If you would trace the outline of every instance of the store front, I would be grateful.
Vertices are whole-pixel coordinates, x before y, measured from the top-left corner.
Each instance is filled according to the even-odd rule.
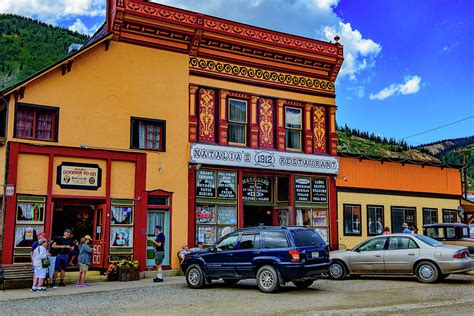
[[[189,243],[194,244],[200,240],[206,245],[211,245],[225,235],[239,228],[265,225],[270,226],[280,226],[294,225],[311,227],[320,234],[327,243],[331,244],[330,227],[331,221],[335,222],[335,216],[331,214],[331,203],[335,197],[334,186],[334,177],[327,174],[336,172],[338,167],[337,160],[331,157],[279,152],[227,147],[199,144],[191,144],[191,164],[189,173],[190,205],[190,224]],[[267,155],[272,163],[266,166],[255,164],[261,154]],[[220,162],[219,158],[227,155],[228,159]],[[312,169],[318,170],[318,173],[310,173]],[[282,167],[285,162],[293,165]],[[218,166],[226,162],[228,167]],[[257,168],[248,168],[253,163]],[[294,160],[289,160],[285,158],[293,156]],[[292,169],[298,173],[290,172]]]

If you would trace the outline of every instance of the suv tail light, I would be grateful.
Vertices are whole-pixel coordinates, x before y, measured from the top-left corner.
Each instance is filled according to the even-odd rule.
[[[464,250],[457,251],[453,256],[454,259],[460,259],[467,258],[469,257],[469,253],[468,251],[464,249]]]
[[[289,250],[289,254],[291,258],[291,262],[300,262],[301,258],[300,260],[300,254],[298,250]]]

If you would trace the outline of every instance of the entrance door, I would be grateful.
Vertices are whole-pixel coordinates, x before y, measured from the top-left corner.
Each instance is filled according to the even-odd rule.
[[[274,207],[270,206],[264,206],[244,205],[244,227],[252,227],[265,225],[266,226],[272,226],[273,222],[272,212]]]
[[[273,226],[289,226],[290,224],[290,213],[288,209],[289,208],[274,208],[273,211]]]
[[[105,247],[105,232],[104,232],[106,221],[105,222],[106,216],[106,204],[101,204],[96,206],[94,211],[93,236],[92,246],[93,248],[92,263],[91,267],[98,268],[102,268],[104,265],[104,259],[106,250]]]
[[[169,212],[167,211],[149,209],[147,215],[147,236],[156,238],[155,231],[155,226],[159,225],[163,227],[163,232],[165,236],[165,257],[161,265],[168,266],[170,263],[169,253],[170,245],[170,235],[169,231],[170,223],[170,219]],[[146,252],[147,253],[146,266],[149,267],[155,266],[154,253],[154,245],[151,241],[147,241]]]

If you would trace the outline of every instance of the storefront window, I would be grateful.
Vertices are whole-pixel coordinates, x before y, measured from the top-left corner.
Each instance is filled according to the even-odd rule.
[[[229,105],[228,112],[229,110],[228,122],[229,120],[228,129],[228,140],[230,144],[237,144],[246,145],[247,141],[247,107],[247,101],[234,99],[229,99]]]
[[[272,185],[273,183],[273,178],[269,177],[255,176],[243,176],[242,185],[243,199],[244,201],[267,202],[273,202],[273,189]]]
[[[133,253],[133,218],[134,200],[112,200],[111,211],[110,241],[111,253]]]
[[[384,210],[383,206],[367,206],[367,219],[368,231],[368,235],[378,235],[383,233],[384,225]]]
[[[201,241],[206,245],[212,245],[220,238],[237,229],[237,215],[236,206],[218,205],[198,205],[196,209],[196,221],[197,233],[196,237],[197,241]]]
[[[344,234],[347,235],[361,235],[361,206],[359,205],[344,205]]]
[[[298,108],[286,107],[285,112],[286,146],[287,149],[301,151],[302,149],[301,143],[302,135],[302,110]]]
[[[456,223],[457,221],[457,211],[455,210],[443,210],[443,223]]]
[[[438,223],[438,211],[437,209],[425,208],[423,210],[423,225],[429,224],[433,224]]]
[[[295,202],[310,203],[327,203],[327,179],[319,177],[311,177],[295,176],[295,183],[294,187],[295,193]]]
[[[277,200],[280,201],[285,202],[289,201],[289,177],[287,176],[283,176],[285,177],[277,177]]]
[[[400,233],[404,230],[403,229],[402,227],[403,223],[407,223],[409,227],[416,225],[416,208],[396,207],[392,207],[392,233]]]
[[[296,226],[305,226],[313,228],[321,237],[327,244],[329,240],[328,235],[328,228],[329,224],[328,215],[328,209],[296,209]]]

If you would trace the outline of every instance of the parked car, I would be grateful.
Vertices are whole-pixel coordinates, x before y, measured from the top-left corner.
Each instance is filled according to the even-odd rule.
[[[471,232],[473,229],[474,225],[470,225],[459,223],[443,223],[439,224],[431,224],[423,226],[423,234],[434,239],[442,242],[448,245],[453,245],[467,247],[469,251],[470,256],[474,258],[474,237]]]
[[[432,283],[445,278],[451,273],[457,273],[469,271],[474,269],[474,260],[470,258],[466,247],[445,245],[438,241],[423,235],[407,234],[393,234],[378,236],[368,239],[351,250],[330,252],[330,256],[333,262],[330,267],[329,275],[332,279],[341,280],[348,276],[373,274],[378,275],[388,274],[415,275],[420,282],[427,283]]]
[[[237,230],[223,237],[214,245],[203,252],[187,254],[181,266],[185,272],[187,284],[191,288],[201,288],[214,280],[222,278],[226,284],[232,285],[243,279],[256,279],[259,289],[264,292],[275,292],[288,282],[292,282],[297,287],[301,289],[308,287],[324,273],[327,273],[330,265],[329,252],[328,247],[321,237],[312,229],[301,227],[272,227],[262,226]]]

